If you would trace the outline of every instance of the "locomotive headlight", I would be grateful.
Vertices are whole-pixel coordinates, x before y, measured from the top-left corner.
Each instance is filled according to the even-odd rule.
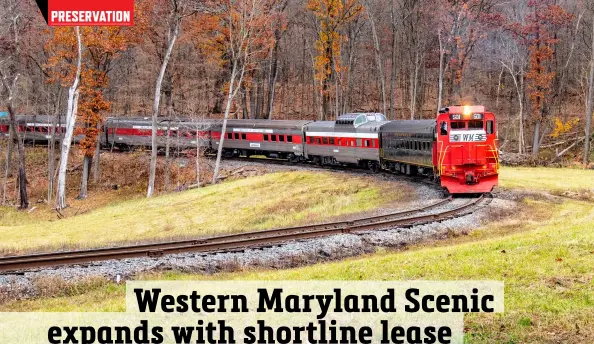
[[[472,110],[470,106],[466,105],[468,106],[464,106],[463,114],[466,115],[464,116],[470,115]]]

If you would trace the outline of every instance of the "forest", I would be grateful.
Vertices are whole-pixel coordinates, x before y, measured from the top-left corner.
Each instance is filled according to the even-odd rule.
[[[501,156],[507,161],[524,164],[555,164],[591,167],[591,125],[594,97],[594,2],[586,0],[145,0],[136,0],[133,27],[73,27],[48,28],[34,1],[0,0],[0,112],[6,111],[11,118],[17,115],[53,115],[85,136],[76,151],[83,155],[87,167],[99,159],[97,137],[101,123],[109,116],[152,117],[155,126],[158,118],[334,119],[348,112],[382,112],[389,119],[430,119],[444,106],[462,104],[484,105],[498,117]],[[0,142],[0,151],[6,163],[1,169],[5,184],[8,175],[18,170],[21,206],[27,209],[26,147],[14,130]],[[58,186],[58,208],[66,206],[62,191],[70,145],[51,142],[48,164],[50,191]],[[153,193],[158,151],[152,150],[148,196]],[[14,153],[19,163],[8,163]],[[58,165],[53,154],[61,155]],[[89,168],[82,170],[88,179]]]

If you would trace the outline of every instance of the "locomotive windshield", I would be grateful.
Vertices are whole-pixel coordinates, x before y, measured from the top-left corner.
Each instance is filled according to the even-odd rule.
[[[481,120],[471,120],[469,121],[452,121],[451,124],[451,128],[454,130],[475,130],[484,129],[484,122]]]
[[[473,120],[468,122],[468,128],[471,129],[482,129],[484,128],[484,124],[482,120]]]

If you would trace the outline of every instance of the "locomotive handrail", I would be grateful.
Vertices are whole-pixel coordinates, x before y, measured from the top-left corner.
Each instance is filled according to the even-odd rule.
[[[442,165],[445,154],[445,152],[447,152],[447,147],[445,151],[439,150],[439,153],[438,162],[437,160],[439,174],[441,177],[443,170]],[[438,141],[438,145],[440,142],[443,149],[444,144],[443,139],[442,141]],[[437,148],[439,149],[439,147]]]
[[[498,150],[493,148],[494,147],[489,144],[488,146],[491,148],[490,152],[494,152],[493,157],[495,158],[496,162],[496,171],[498,175],[500,167],[499,155]]]
[[[443,163],[445,159],[445,155],[450,147],[453,147],[450,145],[448,145],[444,151],[441,152],[443,153],[442,155],[440,165],[440,175],[442,175],[444,170]]]

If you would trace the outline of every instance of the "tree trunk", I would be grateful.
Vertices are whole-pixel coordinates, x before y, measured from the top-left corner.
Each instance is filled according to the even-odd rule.
[[[99,137],[97,138],[96,143],[94,158],[94,162],[92,164],[94,165],[93,176],[93,183],[98,183],[100,178],[100,157],[101,149],[100,151],[101,145],[101,135],[105,135],[107,133],[103,133],[101,129],[101,123],[97,124],[98,133]]]
[[[263,76],[258,73],[258,77],[256,79],[257,90],[256,93],[256,118],[259,119],[263,118],[263,111],[264,101],[263,97],[264,91],[264,85]]]
[[[90,173],[93,158],[89,156],[85,155],[84,158],[83,164],[83,168],[81,182],[81,187],[78,199],[86,199],[88,195],[88,181]]]
[[[278,50],[278,41],[277,41],[274,48],[273,52],[274,58],[272,62],[271,72],[268,89],[268,110],[267,117],[270,121],[273,117],[274,112],[275,90],[278,72],[278,56],[277,58]],[[277,38],[280,39],[280,33]]]
[[[237,76],[238,63],[234,61],[229,87],[224,117],[221,134],[218,144],[217,154],[214,171],[213,173],[212,184],[216,184],[218,180],[218,176],[220,167],[220,163],[223,150],[224,143],[226,132],[227,123],[233,100],[235,93],[235,80]],[[241,71],[242,75],[243,75],[243,70]]]
[[[76,76],[72,86],[69,88],[68,105],[66,117],[66,131],[63,139],[62,140],[62,147],[58,175],[58,188],[56,202],[56,208],[59,210],[66,208],[66,178],[69,153],[73,136],[74,127],[76,119],[78,103],[79,93],[78,87],[80,79],[82,54],[83,45],[82,45],[79,27],[75,27],[78,45],[78,55]]]
[[[197,129],[196,134],[196,159],[195,163],[196,165],[196,183],[200,188],[200,162],[201,158],[200,141],[200,130],[202,129]]]
[[[246,85],[242,85],[241,89],[242,103],[242,119],[249,119],[250,117],[248,109],[248,105],[247,96],[248,91],[245,86]]]
[[[78,55],[76,76],[72,86],[69,88],[68,103],[66,118],[65,136],[62,139],[62,146],[60,158],[60,162],[58,172],[58,182],[56,200],[56,208],[60,210],[67,207],[66,200],[66,178],[69,153],[72,141],[77,111],[79,94],[78,85],[80,80],[82,53],[83,46],[82,45],[79,27],[75,27],[78,45]]]
[[[10,125],[14,134],[14,142],[17,146],[18,156],[19,169],[18,174],[19,196],[20,204],[20,209],[27,209],[29,206],[27,191],[27,187],[26,170],[25,159],[24,142],[19,136],[17,130],[17,126],[16,115],[12,103],[14,94],[9,94],[9,101],[7,105],[10,119]],[[12,90],[14,93],[14,85]]]
[[[355,48],[357,37],[355,30],[349,27],[349,36],[347,42],[348,62],[346,70],[346,80],[343,87],[342,106],[342,113],[349,113],[352,109],[352,72],[354,67],[355,59]]]
[[[540,147],[540,132],[541,120],[542,119],[538,118],[535,124],[533,141],[532,154],[533,158],[538,158],[539,151]]]
[[[151,154],[149,178],[149,183],[147,191],[147,197],[151,197],[154,192],[154,187],[156,174],[157,158],[158,145],[157,142],[157,132],[158,128],[157,119],[159,111],[159,106],[161,94],[161,89],[164,76],[172,51],[179,32],[179,27],[182,19],[176,17],[173,32],[170,32],[168,45],[155,86],[152,120],[152,130],[151,143],[152,147]]]
[[[526,149],[525,146],[524,119],[524,75],[522,70],[519,77],[520,79],[520,87],[518,91],[518,101],[520,109],[519,116],[519,154],[524,154]]]
[[[24,142],[20,139],[19,139],[17,134],[17,144],[19,159],[19,170],[18,179],[19,189],[20,209],[28,209],[29,205],[27,190],[26,166],[25,161],[25,157]]]
[[[250,105],[250,119],[257,119],[256,108],[256,101],[258,89],[257,84],[258,86],[258,84],[254,82],[251,87],[250,90],[250,97],[249,101]]]
[[[59,97],[58,102],[54,116],[52,117],[52,121],[51,125],[49,129],[49,133],[50,137],[48,143],[48,183],[47,200],[48,204],[51,204],[53,198],[54,188],[55,158],[56,138],[56,134],[58,122],[58,115],[60,110],[61,104],[62,87],[60,87]]]
[[[587,166],[589,162],[591,132],[592,118],[594,110],[594,45],[594,18],[592,27],[593,25],[592,39],[590,68],[589,83],[589,89],[587,103],[586,119],[585,138],[584,149],[583,164]]]
[[[324,121],[328,119],[328,115],[330,110],[330,86],[332,82],[334,58],[332,48],[334,42],[331,41],[326,42],[325,57],[326,61],[324,65],[324,73],[322,81],[321,98],[322,96],[322,112],[320,120]],[[331,71],[329,76],[325,71]]]
[[[395,10],[394,2],[392,0],[391,5],[391,16],[392,36],[391,62],[390,85],[390,94],[389,98],[390,106],[390,110],[389,119],[394,121],[395,117],[395,108],[394,110],[395,102],[395,96],[396,88],[395,88],[397,68],[396,59],[397,33],[397,25],[396,18],[394,10]]]
[[[439,47],[440,51],[439,56],[439,70],[438,89],[437,110],[438,114],[439,112],[442,107],[443,87],[444,69],[444,60],[445,54],[442,40],[441,35],[441,30],[438,30]]]
[[[318,92],[318,88],[316,82],[316,76],[315,59],[313,54],[310,49],[309,54],[310,52],[310,57],[312,64],[312,96],[313,100],[312,104],[313,106],[313,110],[312,112],[320,111],[320,119],[323,115],[321,109],[322,108],[318,106],[318,98],[317,100]]]
[[[369,7],[365,6],[370,22],[371,26],[374,45],[374,49],[377,69],[378,69],[378,77],[380,84],[381,93],[382,99],[382,103],[383,115],[387,114],[386,96],[386,92],[385,77],[382,58],[381,56],[380,45],[376,29],[374,20],[371,14],[367,9]]]
[[[6,156],[4,176],[3,185],[3,189],[2,204],[6,204],[7,183],[10,175],[12,155],[14,136],[13,130],[11,125],[9,128],[9,136],[7,141]]]
[[[171,118],[169,115],[169,120],[167,125],[166,136],[165,158],[165,174],[164,187],[166,191],[169,191],[170,181],[170,153],[171,131]]]
[[[419,59],[419,55],[418,50],[415,54],[414,67],[414,71],[411,75],[410,84],[410,97],[411,95],[410,104],[410,109],[411,115],[410,119],[414,121],[416,113],[417,88],[418,82]]]

